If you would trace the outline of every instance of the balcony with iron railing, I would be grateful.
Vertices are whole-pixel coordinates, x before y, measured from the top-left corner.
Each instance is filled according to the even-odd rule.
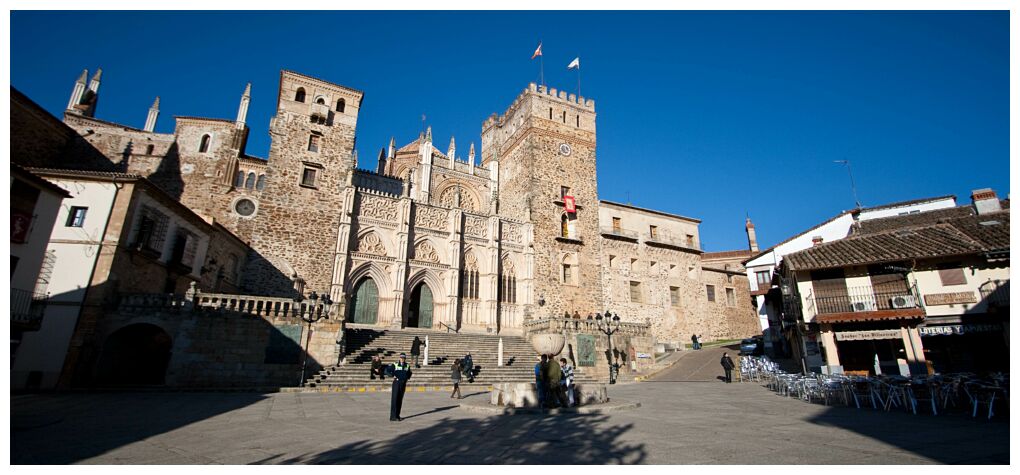
[[[11,323],[23,330],[33,331],[40,328],[46,305],[48,298],[47,294],[37,293],[11,287]]]
[[[329,118],[330,110],[329,105],[314,103],[310,105],[310,115],[314,118],[320,119],[324,121]]]
[[[1002,282],[997,281],[990,283],[993,285],[983,286],[980,290],[981,298],[983,302],[987,303],[989,308],[1001,308],[1009,306],[1009,280]]]
[[[871,312],[891,310],[907,310],[920,308],[920,303],[915,286],[885,289],[868,286],[860,286],[858,287],[847,287],[846,292],[830,293],[819,295],[810,295],[805,299],[809,309],[808,313],[820,315],[859,312]]]

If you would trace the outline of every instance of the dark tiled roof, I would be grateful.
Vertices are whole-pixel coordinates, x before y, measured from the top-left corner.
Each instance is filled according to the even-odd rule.
[[[28,181],[57,195],[63,197],[71,197],[72,195],[59,186],[44,179],[24,168],[13,163],[9,166],[11,166],[12,175],[21,177],[23,180]]]
[[[44,176],[61,177],[82,177],[89,178],[112,179],[134,180],[143,179],[141,175],[130,174],[117,172],[69,169],[26,167],[26,169],[38,175]]]
[[[956,196],[954,195],[945,195],[943,196],[933,197],[910,200],[869,207],[865,207],[861,208],[861,211],[872,211],[890,208],[906,206],[910,205],[943,200],[952,198],[955,202]]]
[[[985,250],[984,246],[950,224],[935,224],[930,226],[898,229],[877,233],[854,236],[820,245],[784,256],[784,263],[792,270],[822,269],[901,261],[915,259],[976,254]]]
[[[880,219],[858,223],[853,234],[847,238],[819,245],[784,257],[785,264],[795,270],[831,268],[915,259],[963,255],[1006,250],[1010,247],[1009,239],[1010,213],[1008,207],[1000,211],[977,215],[972,207],[968,205],[946,209]]]

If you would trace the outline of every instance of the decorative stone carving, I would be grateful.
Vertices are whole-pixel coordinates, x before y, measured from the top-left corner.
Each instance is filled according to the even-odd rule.
[[[508,241],[513,242],[519,243],[523,242],[521,227],[519,225],[511,223],[503,223],[502,230],[502,238]]]
[[[416,209],[415,218],[415,226],[433,229],[443,229],[446,227],[448,215],[446,210],[430,207],[420,206]]]
[[[509,256],[504,256],[501,261],[502,271],[503,275],[515,275],[515,271],[513,263]]]
[[[465,233],[470,236],[480,237],[483,238],[487,237],[487,222],[484,218],[472,216],[465,216]]]
[[[470,270],[477,269],[477,259],[473,252],[468,251],[464,257],[464,268]]]
[[[439,197],[439,203],[445,206],[453,208],[459,208],[470,211],[478,211],[477,203],[471,194],[464,191],[460,185],[454,185],[443,190]]]
[[[398,207],[395,201],[376,196],[366,195],[362,195],[359,211],[360,215],[387,221],[394,222],[398,219]]]
[[[420,261],[438,263],[439,259],[437,252],[428,241],[421,241],[414,247],[414,259]]]
[[[385,247],[376,233],[367,233],[359,238],[357,246],[358,253],[359,252],[372,255],[385,256],[387,253]]]

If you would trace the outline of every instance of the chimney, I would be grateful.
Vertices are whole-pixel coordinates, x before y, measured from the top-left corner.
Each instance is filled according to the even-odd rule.
[[[978,215],[981,215],[1001,210],[1001,204],[995,192],[989,188],[985,188],[983,189],[973,190],[971,196],[975,210]]]
[[[749,217],[746,220],[745,227],[749,244],[749,248],[752,253],[757,253],[759,250],[758,245],[756,239],[756,234],[754,226]]]
[[[823,238],[820,236],[818,236],[817,235],[812,237],[812,242],[814,247],[823,243]]]

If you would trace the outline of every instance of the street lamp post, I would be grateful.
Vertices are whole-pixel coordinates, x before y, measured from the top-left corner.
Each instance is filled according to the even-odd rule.
[[[610,370],[609,374],[610,378],[610,384],[615,384],[619,367],[616,363],[611,336],[619,331],[620,321],[618,314],[613,314],[608,310],[603,314],[595,314],[596,327],[603,333],[607,335],[608,343],[608,347],[610,358]]]
[[[305,304],[303,309],[299,308],[299,317],[308,324],[308,329],[305,344],[303,350],[303,358],[299,386],[303,385],[306,379],[306,372],[308,357],[308,350],[310,343],[312,328],[312,324],[320,320],[329,318],[330,308],[333,303],[327,292],[321,297],[322,307],[317,306],[320,298],[314,291],[304,301]],[[302,302],[302,299],[295,299],[296,302]]]

